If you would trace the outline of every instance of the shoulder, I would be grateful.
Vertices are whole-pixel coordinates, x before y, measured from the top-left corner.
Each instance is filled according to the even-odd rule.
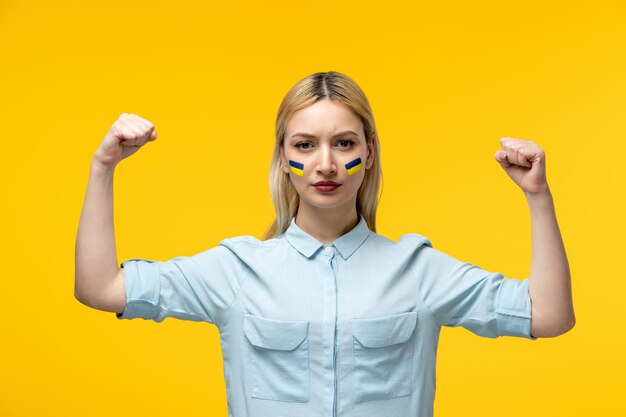
[[[429,238],[420,234],[414,233],[408,233],[401,235],[397,241],[394,241],[382,235],[370,231],[370,234],[368,240],[375,245],[386,246],[395,249],[406,249],[413,248],[415,249],[424,246],[432,247],[432,244]]]
[[[370,237],[367,239],[372,241],[372,251],[369,253],[378,256],[383,256],[391,262],[398,263],[409,264],[418,271],[446,271],[457,268],[466,263],[439,249],[433,247],[431,240],[426,236],[416,233],[407,233],[400,236],[396,242],[386,237],[370,232]]]
[[[244,267],[254,265],[258,265],[266,260],[276,259],[279,253],[271,250],[281,243],[280,239],[271,239],[264,241],[260,240],[253,236],[247,235],[224,238],[218,244],[191,257],[193,261],[203,269],[217,269],[223,273],[230,272],[238,274]]]
[[[397,240],[393,240],[387,237],[371,231],[366,241],[366,248],[363,255],[370,259],[375,260],[385,259],[389,262],[396,263],[403,263],[412,262],[424,256],[419,254],[424,252],[425,249],[431,247],[431,243],[429,239],[421,234],[413,233],[407,233],[400,236]]]
[[[223,239],[219,242],[219,246],[227,248],[234,252],[249,251],[261,251],[274,248],[282,243],[282,239],[279,237],[266,240],[261,240],[254,236],[250,235],[242,235]]]

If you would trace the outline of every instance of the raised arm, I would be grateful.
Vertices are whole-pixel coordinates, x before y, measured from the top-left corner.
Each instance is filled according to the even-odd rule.
[[[535,142],[502,137],[501,142],[503,150],[496,152],[495,157],[511,178],[524,192],[530,209],[532,234],[532,258],[529,281],[529,292],[532,304],[531,334],[536,337],[553,337],[565,333],[574,327],[575,322],[569,265],[556,217],[552,195],[546,179],[545,160],[545,153]]]
[[[535,319],[531,326],[531,333],[539,337],[551,337],[561,335],[575,326],[575,317],[572,297],[570,273],[566,254],[556,217],[554,205],[551,193],[548,189],[545,193],[526,195],[531,214],[532,242],[532,258],[529,283],[529,291],[533,305],[532,313]]]
[[[114,231],[113,208],[113,180],[115,168],[120,161],[133,154],[147,142],[156,140],[157,134],[152,123],[136,115],[123,113],[112,126],[92,159],[89,179],[78,228],[75,250],[75,282],[74,295],[82,303],[96,309],[113,312],[122,313],[125,307],[126,299],[122,269],[118,267]]]

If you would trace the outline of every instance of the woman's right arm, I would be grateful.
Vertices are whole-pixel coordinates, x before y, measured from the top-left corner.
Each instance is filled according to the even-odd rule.
[[[120,161],[133,154],[146,143],[156,139],[157,134],[152,123],[136,115],[124,113],[114,123],[96,152],[91,163],[90,174],[78,228],[75,251],[75,282],[74,295],[82,303],[96,309],[113,312],[122,313],[126,305],[126,297],[122,269],[118,267],[115,242],[113,214],[113,180],[115,168]]]

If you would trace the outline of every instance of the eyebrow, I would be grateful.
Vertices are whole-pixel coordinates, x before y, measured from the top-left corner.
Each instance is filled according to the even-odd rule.
[[[291,138],[297,137],[297,136],[301,137],[310,138],[316,138],[316,136],[315,135],[301,132],[294,133],[296,134],[291,135]],[[358,134],[351,130],[348,130],[337,133],[332,137],[337,137],[342,136],[346,134],[352,134],[358,136]]]

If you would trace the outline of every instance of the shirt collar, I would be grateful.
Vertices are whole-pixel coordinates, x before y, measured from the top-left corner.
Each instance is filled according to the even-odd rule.
[[[331,243],[339,252],[344,259],[348,259],[365,240],[368,236],[370,231],[363,215],[359,213],[359,221],[355,227]],[[289,226],[285,233],[286,238],[291,245],[302,254],[309,259],[320,247],[324,246],[324,244],[302,230],[295,222],[295,217],[292,218]]]

